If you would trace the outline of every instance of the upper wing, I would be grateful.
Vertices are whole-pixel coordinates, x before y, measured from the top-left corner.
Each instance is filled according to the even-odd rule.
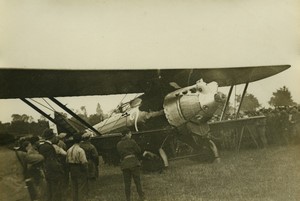
[[[261,66],[251,67],[229,68],[193,69],[163,69],[159,70],[153,69],[131,70],[73,70],[61,69],[57,70],[53,69],[28,69],[6,68],[0,69],[0,98],[22,98],[45,97],[77,96],[92,95],[124,94],[125,93],[141,93],[149,91],[155,81],[161,80],[163,84],[169,85],[170,82],[175,82],[182,87],[188,86],[193,84],[201,78],[206,82],[216,81],[221,86],[225,86],[256,81],[271,76],[287,69],[291,65],[280,65],[278,66]]]
[[[193,69],[187,70],[180,72],[174,77],[174,81],[181,87],[186,86],[193,84],[201,78],[207,83],[214,81],[216,81],[220,87],[227,86],[236,85],[249,82],[252,82],[266,78],[281,72],[291,67],[288,65],[277,65],[275,66],[266,66],[244,67],[222,68],[198,69]]]
[[[43,69],[0,69],[0,98],[15,98],[50,97],[73,96],[96,95],[121,94],[128,93],[139,93],[144,91],[147,86],[149,81],[158,74],[156,70],[71,70],[61,69],[57,70]]]

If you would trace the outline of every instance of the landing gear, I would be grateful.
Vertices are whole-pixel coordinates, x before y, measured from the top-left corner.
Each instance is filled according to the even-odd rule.
[[[210,163],[215,162],[219,163],[220,161],[219,152],[215,144],[211,139],[197,135],[193,135],[193,137],[197,146],[196,148],[195,146],[195,151],[201,153],[199,157],[198,158],[201,162],[205,162]]]
[[[142,164],[142,170],[148,172],[158,172],[162,171],[163,167],[164,167],[164,163],[161,157],[159,157],[159,155],[149,151],[145,151],[143,155]]]

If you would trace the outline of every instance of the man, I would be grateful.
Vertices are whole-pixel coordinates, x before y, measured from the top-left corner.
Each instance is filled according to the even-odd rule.
[[[66,150],[62,148],[62,147],[58,145],[59,141],[59,138],[58,137],[54,137],[52,141],[52,144],[55,150],[57,155],[60,156],[65,157],[66,155]]]
[[[68,135],[65,133],[61,133],[57,136],[59,140],[58,141],[57,145],[66,151],[67,149],[67,147],[64,141],[66,136]]]
[[[288,131],[289,123],[289,115],[287,111],[286,112],[286,108],[282,108],[279,114],[279,122],[278,122],[280,130],[281,138],[281,142],[282,142],[286,145],[288,145],[290,143],[289,140],[289,135],[288,137],[289,133]]]
[[[32,200],[43,200],[45,199],[46,185],[45,176],[43,168],[44,157],[35,150],[32,145],[29,141],[26,140],[22,142],[21,146],[17,152],[16,150],[16,153],[21,162],[24,169],[26,180],[29,182],[31,182],[31,186],[29,187],[30,193]]]
[[[99,157],[98,154],[97,150],[93,144],[90,143],[91,133],[86,133],[82,135],[82,140],[83,140],[80,144],[80,146],[85,152],[88,163],[88,180],[95,180],[98,176]]]
[[[6,133],[0,133],[0,179],[0,200],[11,201],[30,201],[30,196],[28,190],[26,186],[23,172],[23,168],[13,149],[13,147],[15,140],[14,136],[10,134]]]
[[[121,140],[117,145],[117,149],[120,155],[121,159],[121,169],[123,173],[123,174],[125,189],[126,201],[130,201],[131,181],[131,177],[134,180],[140,200],[144,200],[144,194],[142,190],[141,182],[140,177],[140,166],[141,166],[140,162],[137,157],[137,156],[141,154],[141,150],[137,143],[132,139],[131,138],[132,135],[130,130],[124,130],[126,131],[122,132],[122,136],[123,136]]]
[[[39,153],[43,155],[45,159],[45,175],[48,186],[48,191],[47,193],[48,201],[61,201],[62,195],[62,180],[64,173],[62,165],[59,163],[55,149],[52,144],[52,142],[55,138],[55,134],[53,133],[52,129],[45,129],[42,136],[45,141],[39,145]]]
[[[79,145],[81,141],[81,136],[79,133],[75,133],[73,137],[74,145],[69,148],[67,152],[67,156],[66,161],[68,163],[70,170],[72,185],[72,189],[73,201],[79,201],[84,200],[84,198],[87,193],[87,165],[88,161],[87,161],[85,152],[84,151]]]
[[[300,111],[296,109],[298,108],[293,108],[291,112],[290,122],[291,126],[291,136],[293,143],[299,143],[300,137],[299,139],[300,131]]]
[[[52,144],[55,150],[57,159],[61,166],[62,166],[63,170],[63,175],[65,175],[61,178],[62,184],[62,190],[63,188],[65,192],[67,191],[69,182],[69,172],[68,167],[66,161],[66,153],[68,152],[58,145],[59,141],[59,137],[57,136],[52,139]],[[67,199],[67,194],[69,193],[63,193],[62,201]]]

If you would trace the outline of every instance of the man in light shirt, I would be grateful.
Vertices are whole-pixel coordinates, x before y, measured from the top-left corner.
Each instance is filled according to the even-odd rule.
[[[79,145],[79,144],[81,140],[81,135],[77,132],[73,137],[74,145],[68,149],[66,158],[66,162],[68,163],[70,170],[71,177],[72,183],[72,190],[73,200],[76,201],[82,201],[87,193],[87,166],[88,162],[86,158],[86,155],[84,151]]]

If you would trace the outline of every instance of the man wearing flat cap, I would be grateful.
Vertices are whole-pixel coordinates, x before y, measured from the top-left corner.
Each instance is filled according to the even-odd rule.
[[[136,186],[137,190],[140,200],[144,200],[144,195],[141,184],[140,175],[140,168],[141,164],[137,156],[141,154],[141,149],[135,141],[136,140],[131,139],[131,132],[128,128],[126,130],[122,132],[122,137],[121,141],[117,143],[117,149],[120,155],[121,159],[121,169],[123,173],[123,174],[125,189],[126,201],[130,201],[131,187],[131,181],[133,177],[133,179]]]
[[[61,201],[62,193],[62,180],[64,173],[62,165],[59,162],[56,154],[55,149],[52,144],[52,140],[55,138],[55,134],[54,134],[52,129],[45,129],[42,135],[43,139],[45,140],[39,147],[39,153],[43,155],[45,159],[45,175],[48,186],[47,199],[49,201]]]

